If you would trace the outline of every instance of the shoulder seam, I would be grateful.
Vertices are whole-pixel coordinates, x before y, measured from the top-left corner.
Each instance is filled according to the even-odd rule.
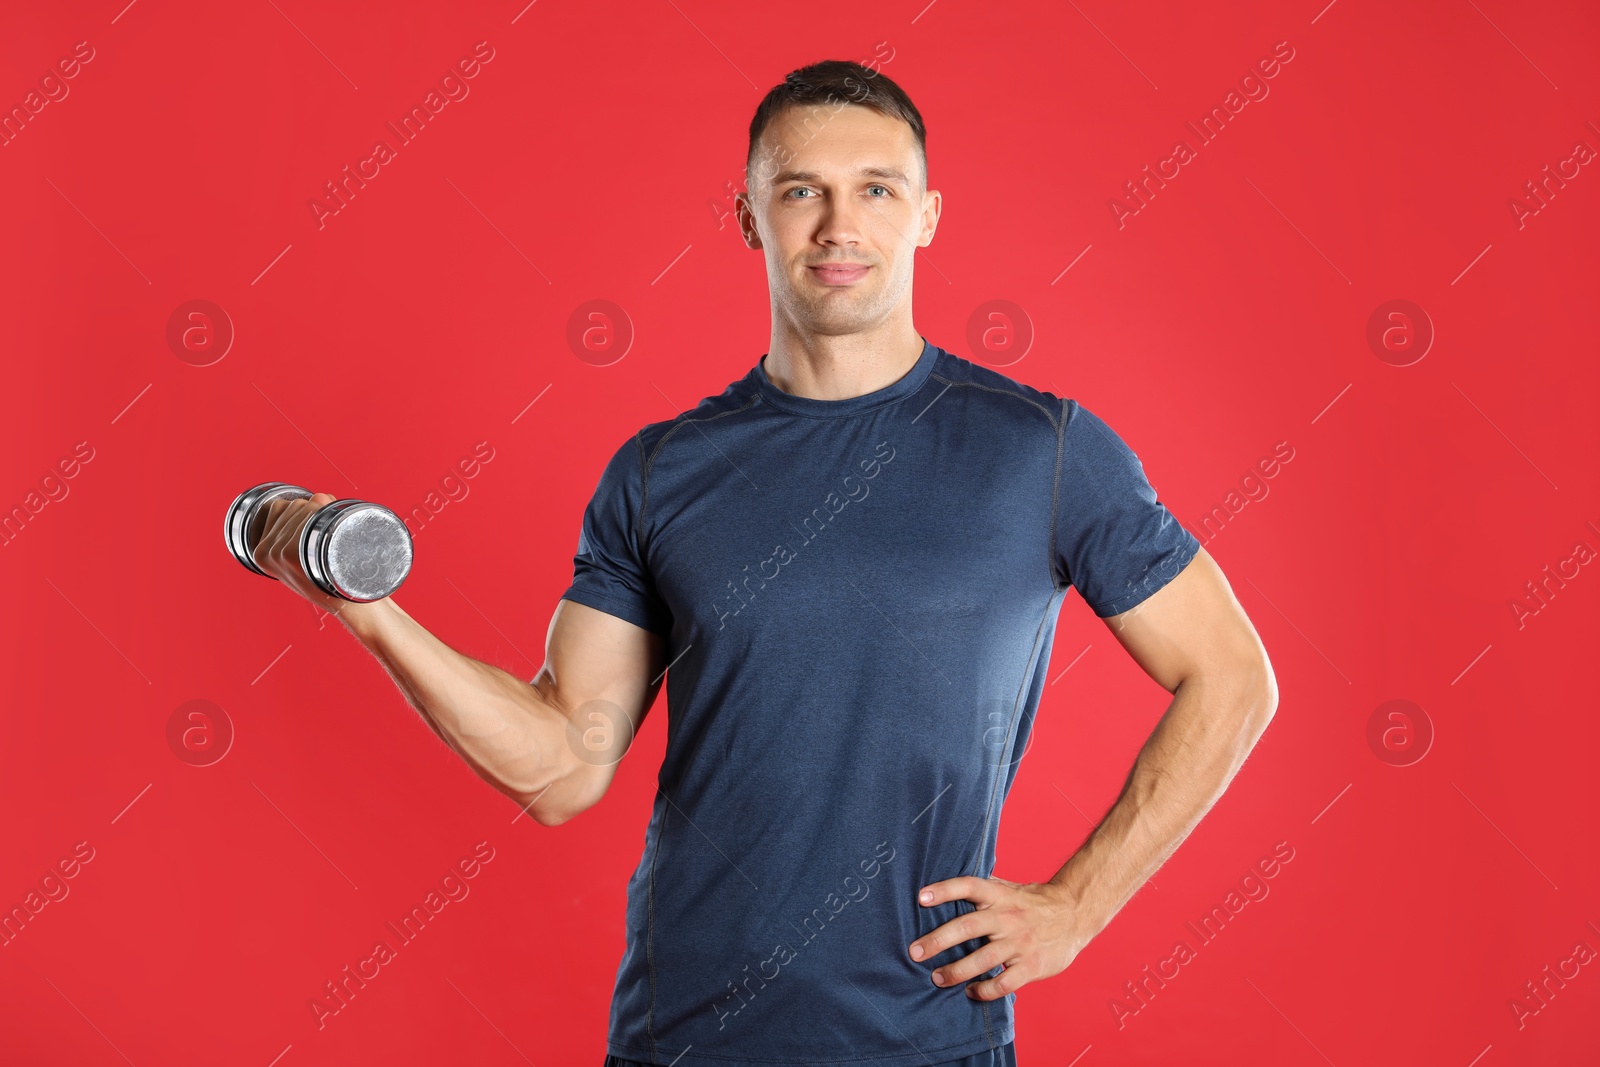
[[[641,562],[645,559],[642,540],[646,498],[648,493],[648,469],[644,461],[644,449],[642,441],[642,426],[633,437],[640,461],[641,477],[641,494],[633,531],[635,543],[635,552]]]
[[[1056,566],[1057,552],[1056,531],[1060,490],[1060,476],[1064,447],[1064,427],[1067,420],[1067,410],[1068,398],[1061,398],[1061,418],[1056,425],[1057,437],[1057,448],[1051,507],[1051,515],[1049,541],[1047,559],[1047,569],[1054,587],[1059,591],[1064,585],[1062,577],[1058,576]]]
[[[1055,431],[1057,443],[1056,461],[1052,490],[1051,517],[1047,539],[1046,566],[1053,588],[1059,591],[1063,586],[1056,569],[1055,560],[1057,510],[1059,499],[1059,479],[1062,462],[1066,408],[1069,398],[1061,398],[1061,418],[1056,418],[1044,405],[1021,393],[974,382],[958,382],[934,372],[929,377],[945,383],[946,389],[952,386],[965,386],[1012,397],[1036,408],[1044,415]]]
[[[964,386],[983,390],[1013,397],[1038,409],[1043,413],[1052,426],[1056,428],[1059,436],[1059,428],[1056,420],[1045,406],[1030,398],[1016,391],[1000,389],[995,387],[973,382],[962,382],[954,381],[936,373],[930,373],[929,377],[945,383],[947,387],[952,386]]]
[[[747,410],[759,400],[759,394],[755,394],[741,407],[727,410],[705,418],[695,419],[683,414],[673,420],[673,424],[646,458],[642,441],[643,427],[636,436],[640,451],[642,475],[641,498],[638,520],[638,527],[642,531],[644,523],[648,498],[648,478],[654,463],[666,443],[682,426],[693,423],[714,421],[726,416],[740,413]]]

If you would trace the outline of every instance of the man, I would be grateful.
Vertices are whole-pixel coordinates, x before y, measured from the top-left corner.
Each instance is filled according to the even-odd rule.
[[[644,427],[612,454],[583,518],[572,582],[553,613],[543,666],[530,684],[447,648],[389,600],[353,605],[324,596],[301,575],[293,554],[300,525],[328,496],[278,505],[260,551],[274,575],[343,619],[447,744],[546,827],[564,823],[600,800],[666,675],[669,733],[643,854],[628,887],[627,942],[611,1005],[607,1065],[1014,1065],[1012,999],[1019,986],[1062,972],[1218,799],[1276,709],[1275,679],[1261,643],[1212,559],[1156,498],[1134,453],[1088,409],[965,360],[924,340],[912,323],[914,249],[931,244],[942,201],[928,186],[922,117],[887,76],[836,60],[797,70],[763,100],[750,129],[748,191],[736,200],[743,237],[765,256],[773,316],[769,349],[745,376],[691,410]],[[1173,700],[1103,824],[1046,884],[992,878],[998,822],[1043,693],[1058,612],[1072,586]]]

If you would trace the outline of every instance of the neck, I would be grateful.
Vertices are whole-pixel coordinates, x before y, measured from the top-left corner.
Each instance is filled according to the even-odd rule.
[[[916,363],[924,348],[924,341],[908,318],[904,323],[885,323],[871,331],[839,335],[800,335],[775,328],[762,365],[767,377],[780,389],[792,395],[822,400],[848,399],[882,389],[904,377]]]

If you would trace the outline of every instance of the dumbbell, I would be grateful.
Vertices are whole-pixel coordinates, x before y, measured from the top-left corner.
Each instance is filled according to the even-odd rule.
[[[406,579],[414,557],[410,531],[396,513],[380,505],[351,498],[336,500],[317,509],[303,527],[297,549],[302,570],[320,590],[331,596],[360,603],[378,600],[391,595]],[[225,540],[230,553],[251,572],[274,578],[254,561],[253,551],[265,529],[268,505],[277,500],[308,499],[314,494],[301,487],[279,482],[266,482],[244,491],[230,504],[225,517]]]

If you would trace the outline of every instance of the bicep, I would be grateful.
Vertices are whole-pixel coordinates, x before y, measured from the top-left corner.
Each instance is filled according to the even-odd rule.
[[[1215,560],[1201,547],[1190,562],[1170,581],[1129,610],[1102,620],[1145,673],[1171,693],[1184,681],[1208,669],[1263,672],[1263,680],[1270,684],[1271,670],[1258,635]]]
[[[627,753],[659,691],[665,666],[665,636],[574,600],[559,600],[547,634],[545,662],[532,682],[543,698],[567,718],[565,753],[571,769],[562,791],[571,792],[575,807],[584,808],[599,800],[614,777],[616,765]]]

